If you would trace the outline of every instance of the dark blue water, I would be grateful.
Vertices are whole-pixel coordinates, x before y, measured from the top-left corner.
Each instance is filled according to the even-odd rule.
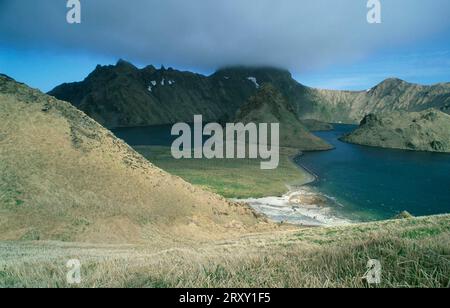
[[[450,155],[431,153],[380,149],[348,144],[337,140],[343,135],[353,130],[356,126],[346,125],[336,125],[336,130],[329,132],[320,132],[315,134],[337,147],[333,151],[307,153],[303,156],[296,159],[296,161],[318,175],[319,179],[313,186],[323,193],[334,198],[343,206],[342,211],[351,218],[359,220],[369,220],[390,218],[404,210],[418,216],[446,213],[450,213]]]
[[[415,216],[450,213],[450,155],[420,152],[413,152],[372,148],[348,144],[337,140],[343,135],[353,130],[356,126],[346,125],[336,125],[336,130],[329,132],[320,132],[315,134],[337,147],[333,151],[307,153],[296,159],[297,163],[312,171],[318,176],[318,180],[311,185],[316,189],[334,199],[343,206],[339,210],[343,215],[351,219],[364,221],[391,218],[405,209]],[[160,126],[116,129],[113,133],[131,145],[157,145],[170,146],[176,137],[170,135],[171,125]]]
[[[160,146],[171,146],[173,142],[178,136],[172,136],[171,133],[172,125],[158,125],[160,126],[136,127],[118,128],[112,130],[115,135],[126,142],[131,146],[142,145],[151,146],[149,145]]]

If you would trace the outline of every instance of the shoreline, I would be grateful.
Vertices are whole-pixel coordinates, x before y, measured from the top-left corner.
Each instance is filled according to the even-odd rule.
[[[265,215],[268,219],[278,223],[283,223],[306,227],[327,227],[347,225],[355,223],[347,219],[342,218],[334,212],[338,204],[333,198],[319,192],[308,186],[318,181],[320,176],[301,164],[294,161],[305,154],[300,150],[296,155],[289,156],[289,160],[297,169],[308,177],[306,181],[300,184],[287,184],[288,191],[281,196],[266,196],[259,198],[251,198],[239,199],[235,198],[229,199],[238,202],[243,202],[259,213]]]
[[[305,173],[311,177],[311,179],[302,184],[298,185],[300,187],[317,182],[319,180],[319,176],[317,174],[310,170],[306,167],[301,164],[297,164],[295,161],[295,159],[303,156],[304,154],[304,152],[300,151],[299,152],[297,155],[290,157],[289,158],[290,162],[298,169],[305,172]]]
[[[305,186],[297,189],[292,190],[280,197],[271,196],[262,198],[232,199],[234,201],[246,204],[259,213],[264,215],[273,222],[290,224],[305,227],[327,227],[349,225],[354,222],[340,217],[336,212],[337,206],[334,200]]]

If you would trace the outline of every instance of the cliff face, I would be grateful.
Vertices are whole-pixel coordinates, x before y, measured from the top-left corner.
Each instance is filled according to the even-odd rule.
[[[366,116],[357,130],[350,134],[342,138],[343,141],[363,145],[378,147],[410,150],[417,151],[444,152],[450,153],[450,116],[434,109],[430,109],[420,112],[395,112],[378,116],[373,114]]]
[[[209,76],[163,68],[157,69],[151,65],[140,70],[128,62],[121,60],[114,66],[99,66],[82,82],[60,85],[48,93],[59,99],[68,101],[102,124],[110,128],[118,127],[172,124],[180,121],[192,122],[194,114],[201,114],[206,122],[217,121],[222,122],[233,119],[236,112],[258,89],[263,83],[271,83],[282,94],[298,116],[303,119],[314,119],[326,122],[358,123],[366,114],[388,112],[396,110],[419,111],[433,107],[450,113],[450,84],[440,84],[432,86],[423,86],[412,84],[396,79],[389,79],[369,90],[360,92],[319,90],[304,86],[294,80],[288,71],[267,67],[254,68],[244,67],[224,68]]]

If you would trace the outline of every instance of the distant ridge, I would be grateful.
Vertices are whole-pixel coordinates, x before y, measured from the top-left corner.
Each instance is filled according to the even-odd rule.
[[[307,113],[310,117],[317,117],[324,121],[357,123],[369,114],[381,114],[396,111],[418,112],[432,108],[448,113],[450,112],[450,83],[441,83],[429,86],[425,86],[411,83],[405,81],[397,78],[389,78],[370,89],[366,91],[354,91],[310,90],[310,100],[312,102],[312,110]]]
[[[190,122],[195,114],[202,114],[206,122],[217,121],[222,122],[233,119],[237,111],[258,89],[264,83],[271,83],[279,90],[301,119],[313,119],[332,123],[359,123],[367,114],[388,112],[396,110],[419,111],[434,108],[450,113],[450,83],[443,83],[430,86],[423,86],[406,82],[395,78],[390,78],[366,91],[343,91],[323,90],[307,87],[297,82],[287,70],[269,67],[253,67],[239,66],[222,68],[210,76],[164,68],[157,69],[151,65],[141,69],[124,60],[119,60],[116,65],[99,66],[82,82],[62,84],[48,93],[59,99],[68,101],[108,128],[170,124],[181,121]]]

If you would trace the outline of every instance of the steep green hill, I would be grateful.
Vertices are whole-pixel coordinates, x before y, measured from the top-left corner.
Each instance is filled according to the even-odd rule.
[[[279,91],[271,84],[263,84],[256,94],[250,98],[246,104],[238,111],[235,122],[250,123],[280,123],[280,147],[290,147],[305,151],[324,150],[332,149],[332,146],[309,132],[302,123],[292,108]]]

